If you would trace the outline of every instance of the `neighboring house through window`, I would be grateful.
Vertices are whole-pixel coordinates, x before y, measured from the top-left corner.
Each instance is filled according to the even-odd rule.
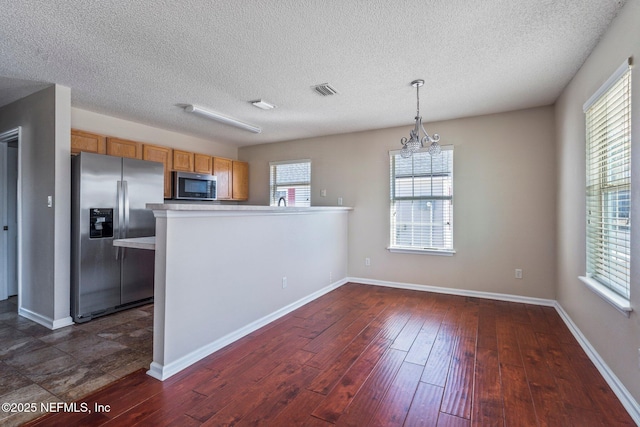
[[[311,160],[296,160],[294,161],[270,162],[270,206],[276,206],[281,205],[302,207],[306,207],[310,206]]]
[[[390,245],[389,250],[399,252],[415,252],[437,253],[449,255],[454,253],[453,242],[453,146],[443,146],[441,154],[432,156],[425,150],[418,151],[408,158],[403,158],[399,150],[390,152],[390,205]]]
[[[630,211],[631,175],[631,74],[629,65],[626,61],[591,98],[584,106],[586,126],[586,260],[587,269],[586,276],[581,279],[596,291],[619,307],[629,312],[630,284],[630,234],[631,224]]]

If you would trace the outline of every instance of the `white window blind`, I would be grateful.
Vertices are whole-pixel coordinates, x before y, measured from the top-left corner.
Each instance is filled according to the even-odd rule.
[[[276,206],[281,205],[302,207],[306,207],[310,206],[311,160],[298,160],[294,161],[280,162],[270,162],[270,206]]]
[[[631,73],[627,62],[621,67],[585,105],[586,133],[586,163],[587,277],[595,280],[617,294],[629,300],[630,292],[630,252],[631,136]]]
[[[432,251],[453,252],[453,146],[444,146],[440,155],[432,156],[425,150],[418,151],[408,158],[402,158],[399,150],[390,152],[391,206],[390,249],[428,250]]]

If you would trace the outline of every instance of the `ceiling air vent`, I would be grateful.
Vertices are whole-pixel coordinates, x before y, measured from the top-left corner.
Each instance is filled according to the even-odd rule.
[[[338,91],[327,83],[323,83],[312,87],[318,93],[323,96],[329,96],[333,95],[338,94]]]

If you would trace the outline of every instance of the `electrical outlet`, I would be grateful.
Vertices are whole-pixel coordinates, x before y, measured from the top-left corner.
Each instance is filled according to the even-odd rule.
[[[369,266],[371,265],[371,261],[369,257],[366,257],[365,260],[365,266]]]
[[[326,197],[327,193],[327,190],[326,189],[322,189],[320,193],[321,197]]]
[[[338,197],[337,202],[338,206],[342,206],[343,204],[343,199],[342,197]]]
[[[287,281],[287,277],[283,277],[282,280],[282,287],[283,289],[287,287],[288,283]]]
[[[515,269],[515,278],[518,279],[522,279],[523,277],[523,270],[521,269]]]

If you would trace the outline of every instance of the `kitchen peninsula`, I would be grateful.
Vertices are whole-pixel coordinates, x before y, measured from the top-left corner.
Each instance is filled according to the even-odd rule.
[[[198,204],[148,204],[156,216],[153,362],[148,374],[158,379],[163,380],[221,348],[344,283],[347,275],[347,250],[348,214],[350,207],[284,207]]]

